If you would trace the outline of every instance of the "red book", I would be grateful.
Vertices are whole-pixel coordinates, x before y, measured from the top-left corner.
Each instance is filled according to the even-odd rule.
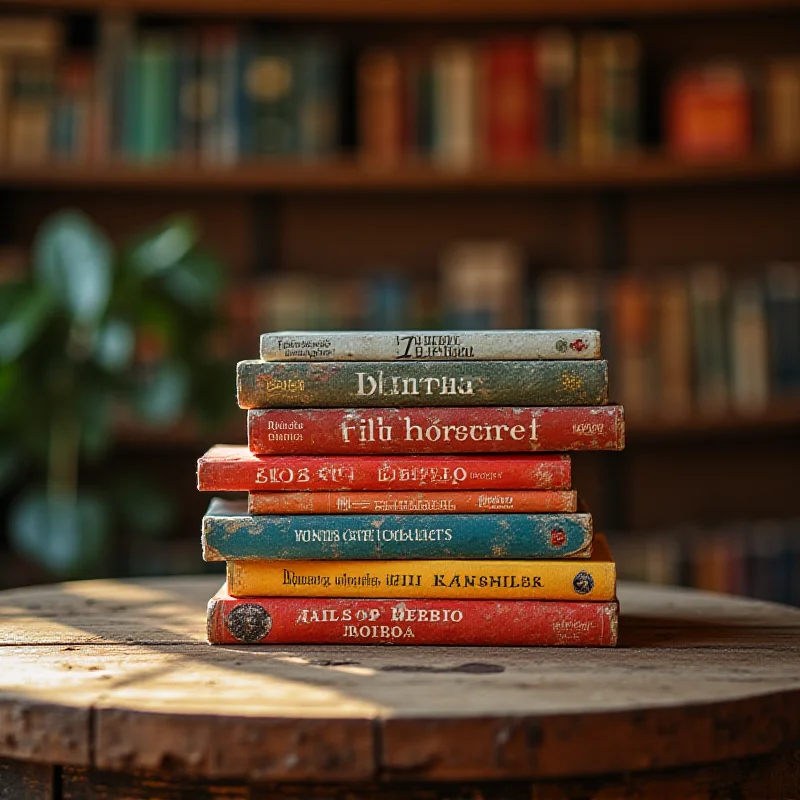
[[[571,484],[571,464],[569,456],[564,455],[396,456],[389,459],[383,456],[356,455],[347,457],[307,456],[256,456],[244,445],[216,445],[199,459],[197,474],[199,491],[270,491],[371,490],[390,491],[400,489],[428,490],[485,489],[569,489]]]
[[[491,41],[486,45],[483,55],[483,81],[481,103],[484,137],[484,150],[489,160],[496,163],[514,163],[529,162],[539,149],[540,142],[541,90],[536,72],[537,59],[534,40],[527,38],[504,38]]]
[[[384,514],[533,513],[577,512],[577,493],[573,491],[527,491],[508,490],[504,491],[362,492],[355,491],[289,492],[249,492],[248,513],[256,515],[325,514]]]
[[[248,412],[248,440],[250,451],[260,454],[482,453],[596,450],[620,450],[624,448],[625,434],[623,408],[619,406],[567,407],[483,407],[334,409],[253,409]]]
[[[207,616],[207,640],[213,644],[390,644],[496,646],[613,646],[617,643],[618,601],[590,602],[464,600],[406,600],[318,598],[232,598],[224,585],[209,602]]]

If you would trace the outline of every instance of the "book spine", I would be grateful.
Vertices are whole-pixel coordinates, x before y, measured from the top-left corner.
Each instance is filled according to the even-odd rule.
[[[350,513],[371,514],[470,513],[474,514],[507,513],[568,513],[577,511],[577,495],[575,491],[511,491],[500,492],[471,492],[465,491],[443,492],[347,492],[333,491],[311,492],[249,492],[248,512],[255,515],[268,514],[343,514]]]
[[[364,561],[295,561],[289,565],[272,561],[227,561],[227,576],[230,595],[238,597],[271,596],[338,597],[499,599],[504,600],[611,600],[615,599],[616,577],[614,561],[553,560],[419,560],[374,562]]]
[[[573,407],[490,408],[352,409],[251,409],[248,413],[248,439],[250,451],[259,454],[340,454],[484,452],[570,451],[585,450],[622,450],[626,444],[623,406]]]
[[[342,490],[413,490],[535,489],[540,490],[569,489],[571,484],[571,464],[568,456],[544,455],[516,457],[515,456],[399,456],[388,460],[380,456],[322,457],[304,456],[289,456],[238,458],[201,458],[198,464],[198,489],[202,491],[284,491],[337,489]]]
[[[538,86],[536,75],[536,54],[534,42],[525,38],[502,38],[489,41],[485,48],[484,125],[484,150],[490,161],[501,164],[522,163],[530,160],[537,148],[538,142],[536,98]]]
[[[592,533],[592,518],[590,514],[426,514],[373,516],[361,515],[278,515],[215,514],[213,507],[203,519],[202,540],[204,561],[267,559],[285,561],[312,559],[320,560],[441,559],[476,559],[587,558],[591,555]]]
[[[240,408],[263,408],[429,406],[493,406],[497,405],[544,406],[603,405],[607,402],[607,363],[601,360],[578,362],[558,361],[450,362],[445,366],[434,363],[411,361],[394,364],[386,370],[384,362],[323,362],[301,363],[252,360],[237,364],[237,397]]]
[[[616,601],[600,603],[593,602],[490,601],[378,600],[298,598],[251,598],[240,600],[226,595],[213,598],[208,604],[207,633],[210,644],[393,644],[488,646],[614,646],[617,641],[619,607]]]
[[[422,331],[342,333],[286,332],[262,334],[260,341],[260,358],[265,361],[401,361],[414,360],[437,361],[530,360],[592,360],[600,358],[601,352],[600,332],[593,330],[541,330],[537,331],[486,331],[430,332]]]

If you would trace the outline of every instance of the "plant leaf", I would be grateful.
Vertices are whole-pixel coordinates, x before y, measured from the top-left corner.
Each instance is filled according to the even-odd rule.
[[[63,577],[77,574],[100,564],[105,553],[108,540],[108,513],[105,504],[96,496],[85,494],[74,498],[61,495],[49,495],[41,489],[33,489],[19,497],[11,509],[9,529],[11,543],[19,553],[40,564],[56,575]]]
[[[185,215],[170,218],[134,245],[129,254],[130,262],[136,271],[143,276],[151,276],[166,272],[182,261],[195,245],[198,239],[198,231],[193,220]]]
[[[187,367],[182,364],[171,362],[162,362],[141,382],[136,397],[135,408],[145,421],[151,424],[165,426],[176,423],[183,413],[189,393],[190,382]]]
[[[99,329],[94,344],[95,358],[102,367],[111,372],[118,372],[128,367],[132,362],[135,346],[135,332],[130,324],[122,320],[112,319]]]
[[[35,339],[47,322],[52,306],[52,302],[48,293],[33,285],[18,284],[0,287],[0,363],[6,363],[17,359]]]
[[[213,307],[224,286],[224,273],[217,260],[210,256],[199,252],[193,252],[164,275],[163,284],[165,291],[183,305],[196,310],[205,310]]]
[[[55,215],[47,220],[38,231],[34,245],[34,273],[39,283],[47,288],[54,299],[65,307],[74,320],[83,324],[92,324],[103,315],[107,307],[112,286],[113,251],[109,240],[88,218],[76,211],[66,211]]]

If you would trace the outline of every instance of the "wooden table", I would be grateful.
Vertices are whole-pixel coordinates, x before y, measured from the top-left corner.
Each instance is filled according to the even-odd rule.
[[[695,591],[621,584],[619,592],[623,615],[618,649],[343,647],[210,647],[204,643],[204,608],[220,579],[198,578],[82,582],[0,593],[0,797],[18,800],[236,799],[359,800],[378,797],[462,800],[554,800],[558,798],[781,798],[800,798],[800,610]]]

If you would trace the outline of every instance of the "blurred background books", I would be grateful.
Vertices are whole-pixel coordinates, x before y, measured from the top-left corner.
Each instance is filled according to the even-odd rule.
[[[798,603],[796,475],[800,474],[800,4],[792,0],[705,0],[550,4],[512,0],[403,0],[378,6],[361,0],[178,1],[35,0],[0,2],[0,311],[0,480],[0,585],[79,576],[197,571],[197,521],[204,512],[192,480],[195,459],[213,440],[241,441],[242,421],[210,412],[233,405],[215,380],[237,359],[256,357],[258,334],[270,329],[598,328],[610,363],[611,398],[626,408],[629,447],[611,461],[602,453],[577,453],[574,468],[600,529],[609,531],[622,575]],[[52,484],[53,430],[63,429],[63,376],[74,370],[86,392],[68,396],[84,419],[66,484],[103,500],[93,541],[55,529],[44,546],[24,524],[28,488]],[[44,312],[17,287],[56,273],[90,293],[76,260],[63,259],[64,272],[48,272],[47,249],[79,231],[103,250],[103,237],[53,214],[75,208],[114,244],[108,265],[115,289],[93,327]],[[44,375],[40,406],[19,399],[24,375]],[[135,507],[153,510],[134,536],[120,534]],[[108,414],[97,413],[100,384]]]

